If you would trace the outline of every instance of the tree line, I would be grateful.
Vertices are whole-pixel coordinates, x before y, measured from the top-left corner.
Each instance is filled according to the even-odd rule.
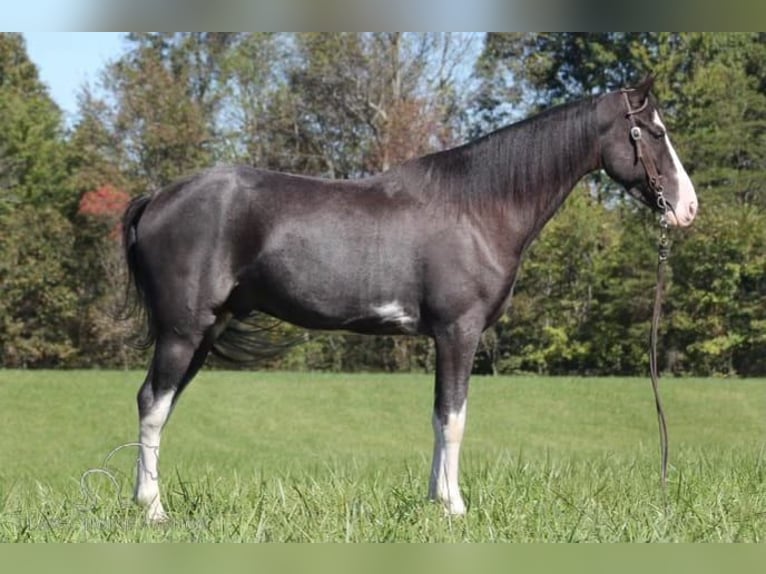
[[[662,333],[662,367],[676,374],[753,376],[766,374],[766,37],[763,33],[283,33],[126,33],[122,55],[105,65],[96,84],[82,86],[75,120],[67,123],[28,56],[22,34],[0,34],[0,365],[7,367],[144,367],[147,353],[130,344],[139,328],[135,321],[118,319],[125,297],[124,269],[119,248],[119,216],[129,198],[196,170],[218,164],[242,164],[325,177],[356,178],[381,171],[405,159],[460,143],[554,104],[637,83],[651,70],[668,129],[700,196],[700,215],[691,230],[674,231]],[[600,175],[582,182],[526,254],[510,310],[485,335],[474,367],[480,373],[644,374],[654,283],[657,218]],[[261,366],[265,368],[348,370],[429,370],[435,350],[427,339],[309,332],[280,324],[279,331],[304,342]]]

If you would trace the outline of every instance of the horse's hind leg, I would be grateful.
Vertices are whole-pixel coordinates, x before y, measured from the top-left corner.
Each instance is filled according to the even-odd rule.
[[[161,502],[159,488],[159,457],[161,432],[168,419],[172,409],[181,392],[203,364],[210,346],[208,341],[201,337],[183,337],[173,333],[158,337],[152,362],[145,381],[140,390],[137,398],[139,415],[139,438],[140,448],[135,491],[135,501],[145,507],[147,520],[151,522],[162,522],[168,518]]]

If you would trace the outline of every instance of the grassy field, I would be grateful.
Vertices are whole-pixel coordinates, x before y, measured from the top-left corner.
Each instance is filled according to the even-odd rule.
[[[161,527],[144,526],[141,513],[130,500],[137,450],[128,447],[115,453],[108,464],[109,475],[86,470],[98,468],[113,448],[136,439],[135,395],[144,374],[136,372],[61,371],[55,372],[0,371],[0,541],[755,541],[763,541],[766,533],[766,381],[663,379],[663,391],[671,438],[671,471],[667,493],[660,490],[656,418],[648,379],[507,378],[473,378],[460,476],[469,515],[454,520],[425,499],[432,444],[430,421],[432,378],[424,375],[363,375],[203,372],[185,393],[164,434],[162,463],[164,502],[174,519]]]

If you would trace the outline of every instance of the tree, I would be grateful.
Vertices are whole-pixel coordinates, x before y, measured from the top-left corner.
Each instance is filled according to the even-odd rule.
[[[262,33],[240,34],[232,43],[222,63],[224,73],[222,110],[220,115],[221,131],[221,155],[226,163],[238,163],[278,170],[300,171],[295,158],[300,155],[300,150],[290,147],[297,113],[293,106],[293,99],[287,84],[287,72],[294,64],[293,44],[288,34]]]
[[[110,97],[101,102],[113,101],[109,126],[121,146],[120,168],[129,178],[131,189],[142,191],[159,188],[180,176],[211,164],[211,130],[216,98],[211,96],[208,84],[202,73],[196,43],[183,41],[184,36],[162,33],[128,35],[133,47],[122,57],[110,65],[103,77],[104,88]]]
[[[457,90],[455,69],[465,55],[470,38],[441,34],[344,34],[314,33],[297,35],[294,39],[296,53],[286,74],[290,98],[284,102],[291,112],[289,124],[295,150],[304,157],[304,172],[342,178],[355,177],[383,170],[400,161],[444,146],[454,141],[457,123]],[[405,129],[410,138],[401,136]]]
[[[77,322],[77,300],[73,275],[72,229],[67,217],[76,201],[67,184],[67,168],[61,114],[39,79],[35,65],[28,58],[23,37],[18,34],[0,34],[0,364],[7,366],[53,366],[69,363],[76,355],[75,337]]]
[[[75,357],[77,350],[74,343],[77,321],[77,298],[74,287],[75,279],[72,272],[72,229],[68,221],[54,208],[23,205],[15,208],[13,213],[0,214],[0,288],[0,363],[7,367],[51,367],[65,364]]]
[[[675,250],[671,328],[667,337],[679,356],[678,368],[689,372],[756,375],[766,372],[766,265],[764,250],[766,243],[766,96],[763,78],[766,43],[762,34],[746,33],[709,34],[689,33],[679,37],[683,65],[676,66],[684,76],[683,89],[678,90],[675,121],[679,135],[679,147],[690,169],[701,199],[701,208],[696,233],[683,234]]]
[[[48,95],[46,87],[39,80],[36,67],[28,58],[24,39],[20,34],[2,33],[0,37],[0,128],[0,210],[8,210],[19,204],[52,205],[59,207],[71,206],[71,197],[63,184],[66,177],[65,154],[61,112]]]

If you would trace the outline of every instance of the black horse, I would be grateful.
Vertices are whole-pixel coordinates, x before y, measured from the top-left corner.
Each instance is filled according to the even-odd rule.
[[[436,340],[436,373],[433,424],[435,440],[429,495],[454,515],[466,512],[458,486],[458,456],[465,423],[468,381],[480,334],[497,320],[509,302],[523,253],[583,175],[600,169],[655,211],[665,198],[670,225],[688,226],[695,217],[697,202],[694,189],[667,136],[647,79],[640,86],[560,106],[456,148],[410,160],[380,175],[357,181],[324,180],[243,167],[214,168],[133,200],[123,216],[124,248],[133,283],[148,314],[149,330],[156,349],[138,398],[141,445],[135,496],[152,522],[166,519],[159,492],[158,463],[161,430],[179,396],[212,351],[226,352],[221,343],[253,313],[267,314],[306,328],[377,334],[425,335]]]

